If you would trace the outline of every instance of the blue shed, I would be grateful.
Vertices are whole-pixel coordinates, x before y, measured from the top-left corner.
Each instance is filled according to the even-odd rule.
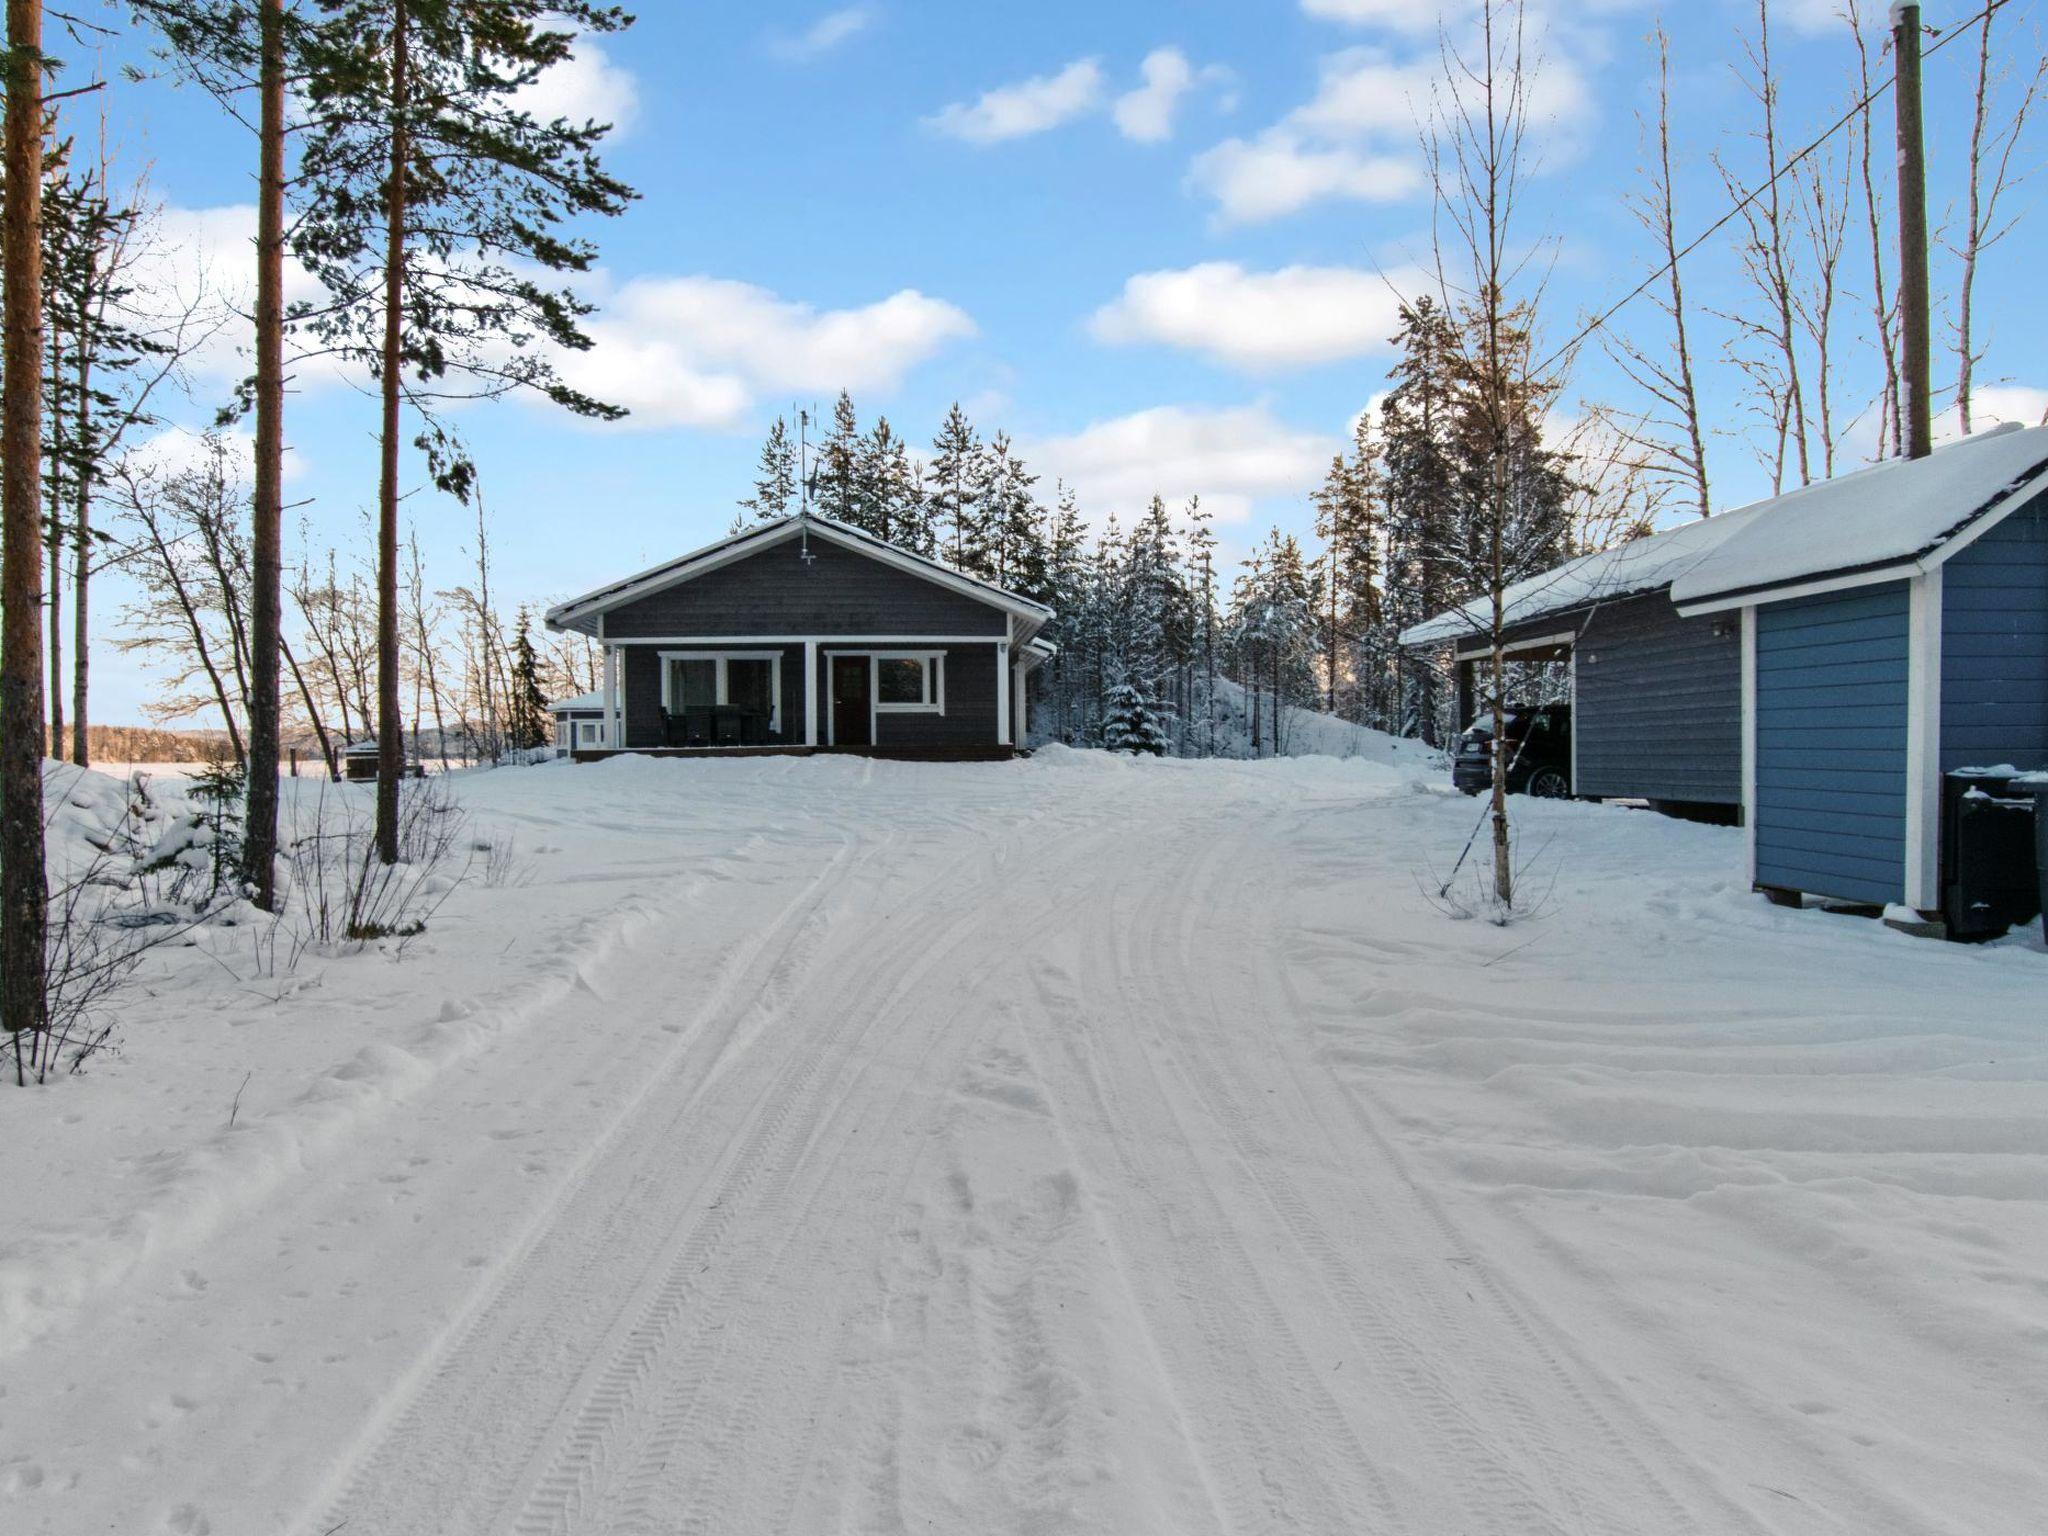
[[[1672,600],[1683,615],[1740,612],[1743,703],[1743,794],[1753,882],[1760,889],[1936,913],[1941,904],[1941,777],[1967,766],[2048,767],[2048,428],[2007,427],[1966,438],[1917,461],[1896,460],[1776,498],[1672,586]]]

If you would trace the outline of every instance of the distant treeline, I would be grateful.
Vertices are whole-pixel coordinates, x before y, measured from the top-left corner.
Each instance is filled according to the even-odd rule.
[[[178,731],[136,726],[89,726],[85,737],[90,762],[135,763],[183,763],[212,761],[232,756],[226,732],[215,730]],[[58,750],[51,750],[50,757],[70,759],[73,732],[66,728]]]

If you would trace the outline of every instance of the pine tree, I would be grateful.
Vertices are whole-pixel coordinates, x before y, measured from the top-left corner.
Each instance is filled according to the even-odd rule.
[[[981,503],[983,484],[980,467],[983,456],[982,443],[957,401],[950,408],[935,441],[927,475],[927,506],[939,553],[956,568],[973,574],[981,568],[984,543]]]
[[[1393,341],[1402,353],[1390,376],[1396,382],[1381,406],[1381,483],[1388,549],[1384,590],[1387,622],[1397,632],[1448,608],[1454,599],[1447,552],[1457,542],[1459,481],[1453,444],[1460,411],[1461,365],[1456,327],[1428,295],[1400,310],[1401,327]],[[1431,745],[1442,744],[1442,690],[1427,668],[1403,656],[1400,661],[1397,725],[1401,734],[1416,734]]]
[[[4,206],[0,219],[0,288],[4,288],[4,338],[0,338],[0,624],[0,864],[0,1024],[15,1044],[18,1082],[22,1076],[24,1031],[39,1045],[47,1022],[45,935],[48,916],[41,763],[45,720],[41,688],[41,510],[42,248],[38,236],[46,128],[42,6],[29,0],[9,5],[5,56]]]
[[[532,639],[530,611],[523,604],[517,611],[510,698],[507,719],[507,733],[510,745],[516,750],[530,750],[546,745],[551,735],[551,718],[546,697],[540,683],[540,669]]]
[[[753,521],[769,521],[789,514],[797,498],[796,449],[789,436],[784,418],[777,416],[762,447],[752,496],[737,503],[742,512],[733,525],[732,533],[744,531],[750,513]]]
[[[861,443],[854,406],[847,391],[842,390],[834,404],[832,426],[820,449],[815,493],[817,510],[824,515],[856,527],[864,527],[865,507],[860,485]]]
[[[625,414],[564,382],[550,358],[589,347],[582,323],[592,307],[566,288],[547,287],[543,274],[588,272],[596,248],[559,227],[584,215],[619,215],[635,194],[603,170],[597,154],[609,125],[537,120],[514,104],[518,93],[571,56],[576,32],[610,33],[629,24],[623,11],[590,0],[318,0],[325,67],[311,72],[305,92],[318,126],[306,145],[302,169],[310,207],[294,241],[300,258],[329,291],[332,302],[315,326],[336,351],[369,364],[379,381],[382,413],[378,537],[379,678],[377,848],[385,863],[398,858],[398,797],[403,758],[400,718],[397,571],[403,407],[410,406],[423,425],[415,440],[438,487],[466,501],[474,487],[475,465],[439,417],[443,402],[531,391],[578,415],[613,420]]]
[[[257,94],[257,221],[253,375],[245,392],[254,414],[250,636],[252,758],[248,775],[243,846],[244,878],[258,906],[274,905],[281,716],[279,698],[282,639],[282,539],[286,306],[285,302],[287,79],[311,77],[331,61],[322,32],[308,26],[293,0],[130,0],[131,10],[162,33],[186,73],[241,117],[235,98],[253,84]]]
[[[981,573],[1000,586],[1023,593],[1027,585],[1042,586],[1044,578],[1044,550],[1038,546],[1038,508],[1031,490],[1039,478],[1028,472],[1006,433],[998,432],[988,444],[983,460],[981,526],[985,568]]]
[[[860,441],[856,471],[857,515],[856,526],[886,541],[916,550],[921,527],[917,485],[905,441],[896,435],[886,417],[878,417],[874,429]]]

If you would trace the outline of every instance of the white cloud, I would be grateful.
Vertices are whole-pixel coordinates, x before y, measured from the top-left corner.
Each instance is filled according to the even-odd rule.
[[[926,127],[969,143],[984,145],[1042,133],[1098,108],[1104,93],[1104,74],[1097,59],[1085,58],[1072,62],[1056,74],[1036,77],[986,92],[974,104],[952,103],[925,120]]]
[[[700,276],[640,277],[623,284],[588,326],[594,348],[562,359],[559,366],[570,383],[631,410],[627,428],[726,427],[738,426],[762,391],[887,391],[949,342],[975,334],[972,320],[956,306],[907,289],[862,307],[822,311],[743,282]]]
[[[1477,44],[1467,31],[1469,4],[1397,6],[1374,0],[1303,0],[1312,14],[1359,23],[1381,23],[1398,35],[1383,45],[1351,47],[1321,59],[1317,88],[1310,99],[1255,136],[1228,139],[1194,159],[1190,182],[1214,197],[1222,223],[1271,220],[1323,200],[1391,201],[1413,196],[1427,187],[1421,145],[1447,86],[1443,57],[1434,37],[1440,22],[1469,58]],[[1597,106],[1589,70],[1607,55],[1605,40],[1583,17],[1563,7],[1533,6],[1527,50],[1529,139],[1532,152],[1553,167],[1577,155]],[[1597,0],[1595,13],[1633,4],[1635,0]]]
[[[2015,384],[1973,388],[1972,395],[1972,432],[1982,432],[1991,426],[2003,423],[2017,423],[2029,427],[2048,424],[2048,389]],[[1944,441],[1961,435],[1960,413],[1952,407],[1935,419],[1936,437]]]
[[[1253,272],[1231,262],[1209,262],[1185,269],[1141,273],[1127,280],[1121,297],[1095,313],[1090,328],[1099,339],[1113,343],[1154,342],[1200,352],[1222,363],[1255,371],[1305,366],[1388,351],[1402,298],[1427,286],[1422,274],[1409,270],[1384,275],[1357,268],[1292,266],[1269,272]]]
[[[1020,443],[1020,451],[1048,480],[1056,476],[1074,488],[1085,513],[1098,521],[1113,511],[1126,523],[1158,494],[1177,510],[1193,494],[1223,523],[1249,520],[1255,502],[1267,497],[1304,495],[1319,481],[1332,455],[1343,446],[1336,439],[1288,427],[1262,405],[1217,409],[1167,405],[1092,424],[1075,434]]]
[[[1216,65],[1196,70],[1181,50],[1170,46],[1156,49],[1141,63],[1142,84],[1116,99],[1112,114],[1119,131],[1128,139],[1146,143],[1164,142],[1172,136],[1175,116],[1184,97],[1201,84],[1228,80],[1229,72]]]
[[[800,32],[772,34],[768,41],[769,52],[786,62],[806,62],[826,55],[871,26],[876,18],[873,7],[866,4],[855,4],[826,13]]]
[[[1426,179],[1418,156],[1375,153],[1350,145],[1318,145],[1284,129],[1271,129],[1251,140],[1231,138],[1196,157],[1190,168],[1191,181],[1214,197],[1221,221],[1231,224],[1259,222],[1290,214],[1312,203],[1334,197],[1373,202],[1394,201],[1413,196],[1424,187]]]
[[[568,58],[549,69],[516,96],[515,104],[542,122],[564,119],[578,124],[588,121],[610,124],[616,137],[630,132],[640,113],[639,87],[632,72],[612,61],[594,37],[579,35]]]
[[[1416,34],[1434,34],[1442,24],[1445,12],[1462,8],[1453,0],[1450,5],[1430,4],[1423,0],[1301,0],[1301,10],[1310,17],[1356,26],[1378,26]]]

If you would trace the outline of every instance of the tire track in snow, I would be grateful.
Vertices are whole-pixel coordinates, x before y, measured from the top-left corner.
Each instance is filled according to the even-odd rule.
[[[1609,1459],[1630,1474],[1631,1488],[1609,1498],[1606,1510],[1588,1514],[1571,1484],[1550,1479],[1569,1508],[1554,1513],[1561,1529],[1582,1529],[1584,1520],[1597,1517],[1617,1536],[1632,1536],[1642,1529],[1642,1498],[1659,1506],[1658,1531],[1701,1531],[1700,1521],[1664,1475],[1652,1467],[1615,1425],[1612,1414],[1620,1411],[1649,1430],[1649,1422],[1558,1329],[1546,1322],[1473,1247],[1377,1117],[1388,1112],[1370,1086],[1334,1083],[1354,1123],[1365,1132],[1386,1168],[1399,1178],[1406,1202],[1432,1226],[1485,1297],[1492,1317],[1515,1337],[1523,1357],[1533,1362],[1564,1396],[1566,1408],[1582,1422],[1584,1438],[1600,1445]],[[1488,1344],[1473,1344],[1468,1322],[1443,1304],[1440,1288],[1416,1270],[1411,1250],[1394,1255],[1409,1272],[1409,1292],[1431,1299],[1437,1324],[1462,1343],[1459,1356],[1479,1369],[1488,1398],[1512,1419],[1519,1440],[1552,1469],[1564,1461],[1555,1417],[1539,1413],[1516,1383],[1528,1376],[1504,1370],[1502,1352]],[[1281,956],[1288,952],[1280,930],[1287,892],[1268,878],[1264,899],[1250,904],[1265,930],[1251,947],[1275,990],[1285,997],[1291,1017],[1309,1019],[1318,1011],[1304,1000]],[[1716,1507],[1713,1532],[1759,1529],[1752,1514],[1731,1501],[1685,1449],[1658,1435],[1667,1463],[1688,1467],[1694,1489]],[[1277,1052],[1299,1099],[1332,1147],[1338,1146],[1285,1048]],[[1258,849],[1277,839],[1239,828],[1236,870],[1248,868]],[[1386,1221],[1385,1204],[1361,1181],[1359,1195]],[[1604,1409],[1595,1399],[1596,1392],[1613,1406]]]
[[[801,1203],[765,1226],[785,1235],[766,1269],[733,1279],[757,1291],[788,1269],[791,1249],[822,1230],[820,1206],[848,1178],[885,1182],[891,1175],[886,1136],[834,1137],[835,1122],[863,1102],[858,1091],[879,1066],[896,1067],[915,1024],[918,1044],[885,1111],[865,1117],[880,1128],[900,1124],[904,1100],[919,1087],[950,1078],[981,1037],[947,1014],[944,999],[988,981],[986,957],[998,943],[1024,944],[1061,917],[1071,894],[1059,885],[1021,898],[1013,892],[1007,904],[958,902],[962,885],[957,867],[928,882],[923,890],[952,912],[934,927],[924,927],[916,907],[892,917],[896,935],[880,949],[863,949],[863,979],[851,994],[832,1003],[843,1015],[863,1021],[842,1052],[851,1074],[831,1097],[836,1109],[822,1116],[814,1143],[834,1142],[831,1159],[812,1158],[818,1176]],[[820,1354],[791,1350],[792,1317],[814,1319],[830,1311],[827,1296],[805,1308],[785,1308],[782,1328],[750,1338],[736,1397],[727,1402],[714,1390],[728,1354],[724,1330],[711,1349],[667,1372],[673,1388],[650,1416],[653,1429],[620,1478],[620,1499],[597,1509],[600,1530],[634,1533],[662,1530],[715,1533],[740,1528],[731,1463],[712,1455],[685,1462],[682,1448],[711,1435],[706,1416],[716,1411],[718,1429],[763,1423],[775,1417],[761,1402],[767,1393],[802,1400],[796,1384]],[[759,1480],[776,1484],[775,1504],[786,1509],[798,1499],[810,1436],[779,1473]],[[1033,827],[1040,855],[1094,842],[1098,830],[1089,824],[1057,835]],[[796,1271],[802,1282],[829,1294],[839,1283],[839,1267],[816,1254]],[[964,862],[985,864],[991,877],[1008,861],[1016,836],[980,848]],[[895,1169],[893,1197],[880,1200],[879,1209],[898,1209],[917,1165],[913,1161]],[[871,1034],[885,1022],[897,1026],[866,1060],[854,1063]],[[747,1471],[789,1447],[772,1444],[748,1448]],[[885,1156],[880,1164],[858,1162],[873,1147]],[[745,1440],[728,1431],[718,1441]]]

